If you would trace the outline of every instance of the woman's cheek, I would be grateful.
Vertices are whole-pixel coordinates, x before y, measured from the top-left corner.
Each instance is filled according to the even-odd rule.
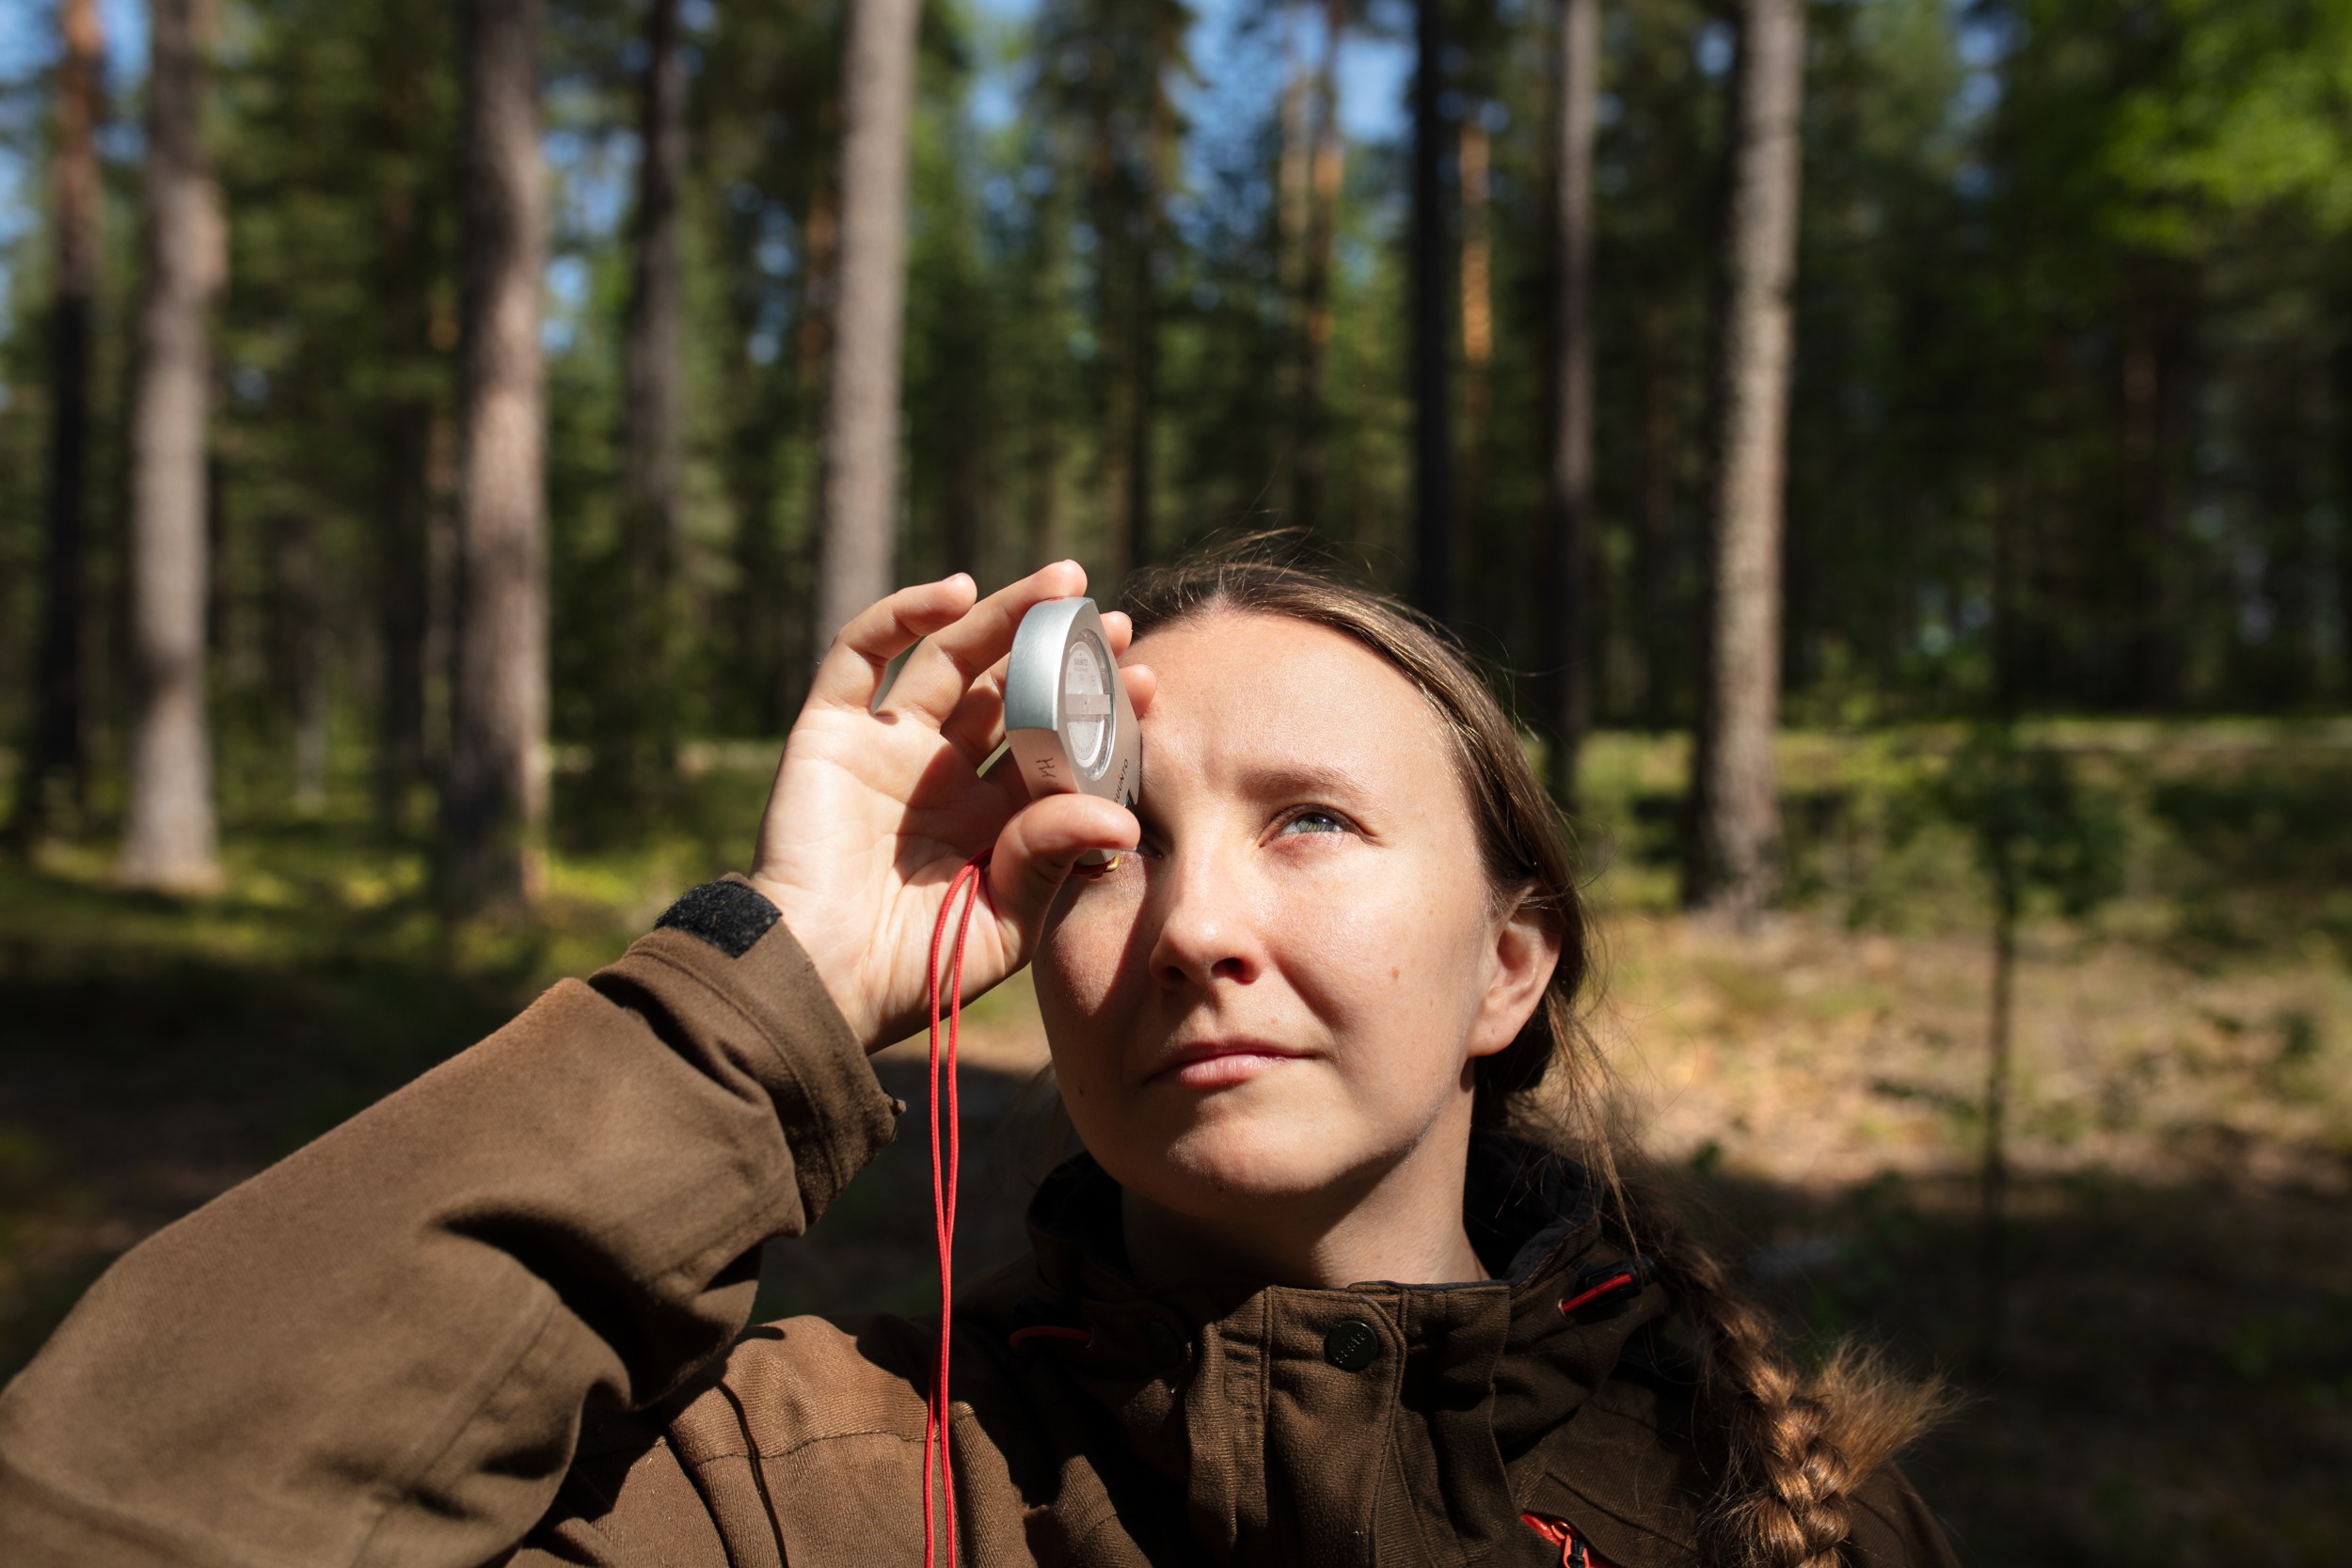
[[[1118,967],[1135,917],[1135,900],[1117,898],[1113,890],[1086,888],[1064,893],[1065,903],[1050,919],[1039,949],[1037,982],[1042,1005],[1049,992],[1076,1017],[1088,1017],[1101,1010],[1116,982]]]

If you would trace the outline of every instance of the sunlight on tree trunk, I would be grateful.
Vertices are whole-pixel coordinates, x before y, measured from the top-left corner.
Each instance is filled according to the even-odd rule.
[[[465,138],[466,302],[462,334],[461,457],[451,753],[445,802],[446,892],[454,908],[470,912],[527,903],[539,890],[548,788],[548,695],[544,471],[545,390],[540,335],[547,198],[539,143],[537,72],[542,11],[539,0],[472,0],[467,14]]]
[[[1468,108],[1458,133],[1456,162],[1459,185],[1459,309],[1463,371],[1463,462],[1457,506],[1465,528],[1475,532],[1482,525],[1492,443],[1491,415],[1495,349],[1495,313],[1492,280],[1494,239],[1491,207],[1490,146],[1488,135],[1479,117],[1483,103]],[[1482,574],[1473,615],[1489,615],[1498,584]]]
[[[56,273],[50,322],[51,423],[41,619],[31,740],[16,802],[11,836],[27,845],[62,825],[78,826],[87,798],[87,557],[95,312],[100,259],[103,192],[94,134],[103,113],[103,34],[95,0],[62,0],[57,11],[62,48],[57,67],[54,238]]]
[[[1555,257],[1550,405],[1554,420],[1549,451],[1550,656],[1558,673],[1551,781],[1555,798],[1565,804],[1575,800],[1579,752],[1589,722],[1591,682],[1586,655],[1595,645],[1586,624],[1586,563],[1592,482],[1594,366],[1592,331],[1593,180],[1600,45],[1600,0],[1563,0],[1560,9],[1555,131],[1558,138],[1552,197]]]
[[[820,653],[850,619],[893,588],[904,312],[909,143],[920,0],[852,0],[849,14],[843,82],[839,247],[832,365],[823,451],[824,470],[816,640]]]
[[[139,325],[139,362],[132,420],[131,607],[141,694],[131,759],[131,800],[117,874],[128,885],[197,893],[219,885],[211,737],[206,708],[207,447],[211,375],[210,315],[226,272],[226,228],[201,140],[213,19],[207,0],[157,0],[151,8],[146,178],[148,276]]]
[[[1744,0],[1733,102],[1732,175],[1725,234],[1727,273],[1720,332],[1709,609],[1692,790],[1693,819],[1684,901],[1693,909],[1745,923],[1760,912],[1777,893],[1780,830],[1774,743],[1780,679],[1781,551],[1792,327],[1789,297],[1795,268],[1801,167],[1800,125],[1804,72],[1804,0]]]
[[[1293,302],[1292,386],[1285,400],[1295,419],[1288,524],[1311,531],[1322,526],[1328,464],[1330,417],[1324,384],[1334,324],[1331,293],[1332,269],[1344,164],[1344,142],[1337,123],[1337,64],[1346,16],[1339,0],[1323,5],[1321,52],[1311,75],[1302,68],[1285,109],[1284,196],[1285,231],[1295,254],[1286,286]]]
[[[1442,620],[1451,612],[1454,512],[1449,312],[1451,302],[1446,277],[1447,227],[1442,182],[1445,40],[1443,0],[1418,0],[1416,10],[1416,67],[1412,95],[1413,142],[1411,176],[1411,369],[1413,399],[1417,603],[1424,611]]]

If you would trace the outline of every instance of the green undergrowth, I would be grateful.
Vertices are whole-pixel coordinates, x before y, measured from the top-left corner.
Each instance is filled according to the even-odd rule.
[[[2078,852],[2098,862],[2089,930],[2155,945],[2178,960],[2201,967],[2266,949],[2319,942],[2352,955],[2352,724],[2343,721],[2050,721],[2020,724],[2016,751],[2067,792]],[[1991,912],[1964,772],[1982,753],[1985,738],[1958,726],[1915,726],[1859,734],[1788,732],[1779,741],[1788,902],[1862,929],[1933,934],[1981,927]],[[1688,747],[1682,736],[1598,735],[1587,745],[1575,828],[1586,863],[1607,899],[1619,908],[1667,909],[1675,900],[1685,830]]]
[[[1776,938],[1696,940],[1673,910],[1687,752],[1680,738],[1604,733],[1589,743],[1576,831],[1597,904],[1620,920],[1614,980],[1633,1042],[1723,1110],[1669,1151],[1683,1178],[1720,1212],[1726,1254],[1818,1350],[1852,1332],[1954,1374],[1972,1402],[1913,1465],[1976,1560],[2324,1562],[2352,1548],[2339,1477],[2352,1459],[2351,1280],[2339,1172],[2352,1149],[2352,725],[2318,723],[2152,724],[2066,721],[2023,726],[2011,757],[2064,812],[2032,821],[2088,892],[2039,886],[2024,925],[2009,1292],[1987,1305],[1969,1152],[1978,1142],[1989,902],[1969,768],[1982,769],[1984,736],[1958,727],[1782,736],[1791,921]],[[398,833],[373,826],[356,754],[319,815],[300,816],[266,780],[240,780],[225,803],[226,887],[209,898],[165,899],[112,886],[106,822],[0,866],[0,1376],[23,1362],[105,1263],[142,1237],[499,1026],[546,985],[608,961],[682,889],[742,863],[770,780],[772,742],[695,747],[665,808],[635,821],[597,800],[578,766],[559,771],[546,895],[527,918],[451,922],[435,906],[424,814]],[[930,1308],[930,1175],[913,1125],[763,1286],[763,1312]],[[969,1271],[1019,1245],[1026,1076],[981,1062],[967,1071],[966,1199],[958,1249]],[[1758,1164],[1774,1130],[1806,1115],[1844,1140],[1836,1180],[1793,1180]],[[1017,985],[976,1007],[978,1026],[1011,1028],[1033,1004]],[[904,1053],[879,1064],[890,1089],[921,1110],[921,1062]],[[1810,1172],[1830,1155],[1809,1143],[1780,1157]],[[1858,1072],[1866,1093],[1807,1105]],[[1998,1365],[1983,1361],[1992,1322],[2002,1324]]]

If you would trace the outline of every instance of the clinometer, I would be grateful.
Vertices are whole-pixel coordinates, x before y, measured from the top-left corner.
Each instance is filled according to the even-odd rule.
[[[1008,750],[1032,795],[1078,791],[1110,800],[1132,810],[1139,794],[1141,763],[1138,725],[1093,599],[1077,596],[1040,602],[1025,613],[1016,632],[1005,680],[1004,717]]]

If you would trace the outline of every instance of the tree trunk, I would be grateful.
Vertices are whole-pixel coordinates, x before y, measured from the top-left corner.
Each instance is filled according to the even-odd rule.
[[[427,771],[426,705],[431,579],[429,542],[435,497],[432,476],[436,401],[419,374],[432,343],[434,265],[426,189],[411,173],[420,121],[426,115],[434,54],[396,22],[384,37],[378,133],[386,167],[402,171],[384,190],[379,206],[383,356],[398,372],[376,406],[380,666],[374,786],[376,822],[389,833],[404,828],[412,796]]]
[[[293,715],[293,802],[297,815],[315,817],[326,810],[328,768],[328,714],[326,673],[329,641],[326,572],[318,517],[306,508],[281,519],[276,566],[279,578],[281,651],[286,677],[284,687]]]
[[[540,154],[537,74],[541,0],[469,0],[465,55],[465,308],[461,332],[460,462],[451,752],[445,800],[445,893],[454,909],[469,912],[527,902],[538,890],[547,796],[546,562],[543,479],[544,373],[539,341],[547,199]]]
[[[57,13],[63,46],[57,71],[57,147],[56,162],[56,276],[50,326],[53,414],[50,443],[41,633],[37,663],[34,722],[16,804],[14,836],[29,844],[56,826],[61,806],[76,822],[87,802],[87,691],[86,559],[95,303],[97,296],[103,195],[94,135],[102,111],[103,38],[95,0],[62,0]]]
[[[2331,408],[2334,493],[2334,562],[2336,573],[2336,667],[2332,695],[2338,703],[2352,703],[2352,297],[2339,296],[2335,302],[2338,338],[2331,354]]]
[[[1684,895],[1692,908],[1748,923],[1777,892],[1780,829],[1774,753],[1780,663],[1780,562],[1791,344],[1790,292],[1795,269],[1801,163],[1800,124],[1804,71],[1804,0],[1744,0],[1734,100],[1725,285],[1720,331],[1709,606],[1692,794],[1694,820]]]
[[[1306,338],[1306,277],[1310,192],[1314,150],[1313,94],[1315,72],[1301,52],[1301,6],[1293,2],[1283,7],[1284,85],[1275,119],[1279,140],[1275,171],[1276,278],[1283,307],[1283,343],[1279,365],[1278,405],[1288,423],[1288,442],[1279,452],[1268,490],[1278,487],[1285,494],[1289,527],[1312,528],[1303,510],[1299,471],[1307,438]]]
[[[1451,610],[1453,534],[1452,447],[1445,214],[1442,202],[1444,0],[1416,0],[1417,62],[1412,99],[1414,132],[1411,183],[1411,377],[1415,415],[1414,438],[1417,595],[1422,610],[1442,620]]]
[[[2127,569],[2121,584],[2127,598],[2115,609],[2123,631],[2121,665],[2112,678],[2114,695],[2146,712],[2175,708],[2180,701],[2179,594],[2176,589],[2176,496],[2171,459],[2181,436],[2182,327],[2180,282],[2163,262],[2144,256],[2128,262],[2122,315],[2119,374],[2123,515],[2118,520],[2116,559]]]
[[[1334,324],[1330,284],[1343,169],[1343,147],[1337,122],[1336,63],[1345,20],[1340,0],[1325,0],[1323,50],[1314,73],[1304,152],[1299,205],[1303,221],[1299,266],[1296,409],[1297,449],[1294,467],[1292,517],[1295,526],[1311,531],[1321,526],[1328,465],[1329,418],[1322,383]]]
[[[1592,331],[1593,182],[1600,39],[1599,0],[1563,0],[1560,16],[1554,205],[1555,286],[1550,407],[1556,423],[1551,433],[1549,471],[1552,661],[1559,672],[1552,781],[1555,797],[1565,804],[1574,800],[1580,747],[1589,724],[1591,686],[1585,653],[1594,644],[1586,630],[1586,564],[1592,476],[1594,364]]]
[[[427,770],[425,707],[429,604],[428,534],[432,499],[427,483],[432,412],[398,398],[380,412],[379,458],[383,472],[378,549],[382,576],[378,602],[381,657],[377,749],[374,785],[376,821],[387,832],[397,832],[405,825],[411,798]]]
[[[624,704],[628,733],[613,738],[626,757],[620,782],[628,800],[643,802],[663,789],[673,772],[678,734],[673,685],[677,636],[673,599],[683,462],[684,334],[678,206],[687,158],[686,81],[679,45],[680,0],[652,0],[647,29],[648,59],[641,89],[642,140],[631,289],[624,339],[623,483],[633,629],[627,641],[628,667],[616,673],[634,700]]]
[[[227,270],[225,224],[201,142],[213,16],[207,0],[156,0],[151,8],[146,189],[147,277],[139,327],[139,358],[132,424],[131,575],[134,641],[141,689],[131,759],[131,800],[117,875],[131,886],[198,892],[220,883],[206,683],[208,406],[212,374],[208,317]]]
[[[1676,612],[1674,587],[1682,552],[1677,548],[1677,470],[1682,441],[1671,319],[1666,307],[1654,301],[1644,312],[1642,329],[1644,388],[1641,531],[1636,554],[1637,578],[1636,602],[1644,626],[1635,642],[1639,652],[1633,704],[1636,712],[1653,725],[1665,722],[1677,665],[1675,633],[1682,619]]]
[[[816,637],[821,651],[850,619],[893,587],[893,547],[896,524],[909,147],[920,0],[853,0],[849,17],[844,72],[840,240],[833,360],[823,445],[824,471]]]
[[[1463,467],[1457,504],[1458,516],[1473,538],[1479,538],[1490,455],[1493,348],[1492,243],[1490,143],[1476,104],[1464,115],[1457,137],[1458,200],[1460,215],[1458,284],[1464,392]],[[1509,590],[1495,572],[1476,573],[1467,612],[1491,624]]]
[[[1130,253],[1129,306],[1130,313],[1128,425],[1126,432],[1123,571],[1146,565],[1152,559],[1153,436],[1157,407],[1160,320],[1157,306],[1156,266],[1163,237],[1166,178],[1172,142],[1171,107],[1160,81],[1172,45],[1164,10],[1157,19],[1142,88],[1150,95],[1143,141],[1138,152],[1138,199],[1133,217],[1136,229]]]

